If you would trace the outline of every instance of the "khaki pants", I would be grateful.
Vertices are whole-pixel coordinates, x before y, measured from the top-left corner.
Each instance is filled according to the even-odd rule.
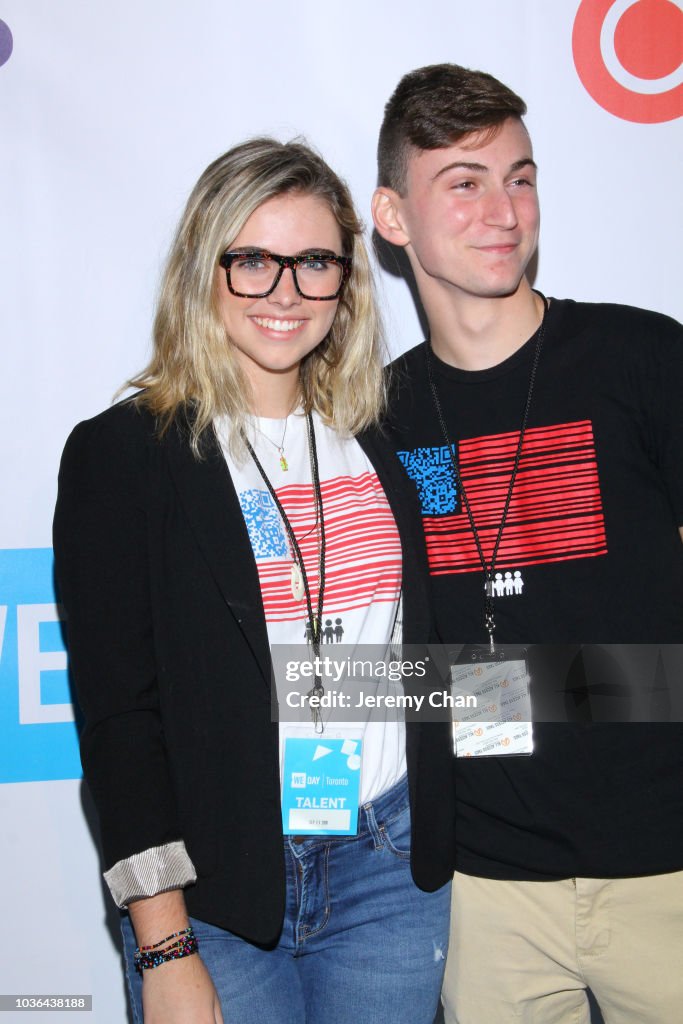
[[[585,988],[591,987],[607,1024],[683,1024],[683,871],[669,874],[623,879],[578,878],[553,882],[498,881],[456,873],[453,887],[451,937],[443,993],[445,1024],[589,1024],[590,1017]]]

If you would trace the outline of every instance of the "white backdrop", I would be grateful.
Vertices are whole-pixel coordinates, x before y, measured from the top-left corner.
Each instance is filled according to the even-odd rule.
[[[424,64],[449,61],[489,70],[526,98],[538,165],[544,222],[536,285],[552,296],[633,303],[683,317],[680,281],[683,14],[680,3],[658,0],[521,0],[513,5],[502,0],[393,0],[241,4],[231,0],[86,2],[82,0],[0,0],[0,306],[3,442],[0,452],[0,861],[3,876],[0,993],[93,993],[96,1024],[126,1020],[113,910],[105,897],[82,784],[51,577],[50,529],[60,451],[72,425],[106,406],[118,385],[146,361],[159,268],[186,197],[202,169],[218,154],[251,134],[305,135],[348,180],[366,221],[375,177],[375,143],[384,104],[402,73]],[[397,353],[422,339],[418,321],[405,282],[382,272],[380,285],[392,351]]]

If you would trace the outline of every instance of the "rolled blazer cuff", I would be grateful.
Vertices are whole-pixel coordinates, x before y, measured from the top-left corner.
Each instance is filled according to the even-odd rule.
[[[197,873],[187,852],[183,841],[179,840],[160,846],[153,847],[119,861],[103,875],[118,907],[124,909],[134,900],[157,895],[162,892],[185,887],[197,881]]]

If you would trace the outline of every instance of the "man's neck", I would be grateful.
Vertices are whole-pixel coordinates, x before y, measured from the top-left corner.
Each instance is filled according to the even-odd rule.
[[[485,298],[477,296],[461,296],[448,302],[429,304],[433,307],[428,312],[432,347],[437,357],[448,364],[467,371],[485,370],[498,365],[520,349],[539,327],[543,314],[543,300],[533,292],[525,281],[512,296]]]

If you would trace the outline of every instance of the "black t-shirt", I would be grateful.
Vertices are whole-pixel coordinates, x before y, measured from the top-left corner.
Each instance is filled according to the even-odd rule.
[[[551,300],[518,474],[496,564],[496,640],[507,644],[555,645],[552,657],[572,659],[572,644],[669,644],[683,641],[683,546],[678,528],[683,522],[683,334],[679,325],[664,316],[628,307]],[[683,869],[683,725],[591,724],[536,724],[532,757],[459,759],[456,766],[458,870],[487,877],[538,880],[574,876],[619,877]],[[446,643],[483,643],[483,573],[468,518],[454,482],[451,461],[429,389],[424,344],[395,361],[389,426],[399,459],[417,487],[422,508],[439,630]],[[454,443],[466,493],[488,558],[497,533],[518,440],[537,336],[491,370],[461,371],[432,357],[435,380],[450,440]]]

